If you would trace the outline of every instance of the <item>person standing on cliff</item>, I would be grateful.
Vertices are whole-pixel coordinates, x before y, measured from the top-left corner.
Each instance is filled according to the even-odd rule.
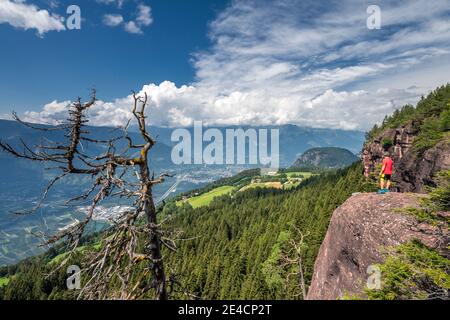
[[[380,174],[380,189],[379,193],[383,193],[388,192],[391,184],[391,179],[393,172],[393,168],[394,162],[391,158],[388,152],[385,152],[384,155],[382,166]]]

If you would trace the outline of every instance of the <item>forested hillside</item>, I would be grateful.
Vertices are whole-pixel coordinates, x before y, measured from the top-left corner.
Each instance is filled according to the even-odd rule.
[[[326,233],[333,211],[356,192],[375,191],[373,181],[362,174],[366,167],[359,162],[345,169],[323,172],[301,181],[299,185],[289,189],[255,188],[245,189],[241,187],[251,182],[259,172],[250,170],[228,179],[223,179],[201,189],[186,193],[169,201],[159,214],[163,225],[165,243],[176,250],[163,249],[171,299],[301,299],[311,281],[315,260]],[[412,159],[421,165],[428,152],[448,140],[449,120],[450,84],[439,88],[418,103],[416,108],[407,106],[386,119],[380,127],[375,127],[369,134],[363,159],[383,150],[402,151],[398,158],[399,162]],[[62,244],[41,256],[24,261],[15,266],[0,268],[0,297],[6,299],[71,299],[77,297],[77,292],[66,290],[66,266],[57,268],[65,254]],[[86,237],[69,263],[83,266],[88,255],[106,245],[109,236],[108,232]],[[230,185],[235,191],[217,198],[195,209],[187,202],[179,201],[184,198],[211,191],[216,188]],[[143,261],[134,270],[133,277],[143,283],[151,283],[147,271],[149,262]],[[113,297],[120,290],[119,279],[109,282],[109,295]],[[392,132],[392,143],[385,147],[386,140]],[[448,204],[448,184],[444,196]],[[136,298],[152,298],[151,293]],[[82,274],[82,281],[86,281],[86,276]]]
[[[380,126],[376,125],[367,133],[367,139],[369,142],[386,129],[394,129],[410,123],[413,130],[417,131],[418,135],[414,142],[414,149],[420,153],[436,145],[439,141],[448,136],[448,132],[450,129],[450,84],[439,87],[434,90],[426,97],[422,97],[415,107],[411,105],[406,105],[396,111],[391,115],[386,117]],[[387,147],[394,142],[385,140],[384,143]]]
[[[306,151],[294,162],[293,167],[314,166],[324,168],[343,168],[350,165],[358,160],[358,157],[347,149],[335,147],[323,147],[321,148],[311,148]]]
[[[371,175],[378,176],[377,169],[381,168],[381,162],[385,151],[389,152],[395,164],[393,178],[394,188],[399,191],[406,192],[427,192],[427,188],[436,186],[432,178],[450,167],[450,85],[446,84],[429,93],[426,97],[422,97],[415,107],[407,105],[386,117],[380,126],[375,126],[368,134],[368,138],[363,148],[362,157],[366,177]]]
[[[173,222],[174,226],[184,228],[186,238],[195,237],[199,238],[183,244],[175,255],[169,256],[168,262],[181,276],[181,282],[198,296],[215,299],[294,299],[299,297],[300,291],[298,277],[290,278],[285,289],[285,281],[292,268],[281,268],[281,256],[285,253],[289,254],[289,240],[299,241],[299,236],[294,227],[298,227],[305,237],[303,257],[306,282],[309,283],[313,270],[313,265],[319,248],[327,229],[331,213],[350,196],[352,192],[367,191],[371,188],[361,174],[362,168],[359,164],[339,172],[310,179],[296,191],[271,195],[269,191],[255,190],[236,195],[234,199],[225,197],[213,204],[210,209],[204,208],[195,211],[188,208],[179,213]]]
[[[250,299],[274,298],[279,299],[301,299],[298,277],[288,277],[289,273],[298,271],[297,265],[283,267],[283,255],[290,256],[294,254],[288,242],[300,240],[300,235],[305,236],[301,254],[306,284],[310,282],[313,270],[314,261],[327,229],[331,213],[354,192],[369,191],[372,187],[362,175],[362,166],[358,163],[347,169],[314,177],[306,181],[294,190],[285,191],[257,188],[235,194],[233,198],[227,195],[217,199],[208,207],[193,209],[187,205],[179,207],[169,203],[162,214],[171,216],[166,229],[183,231],[182,241],[178,241],[178,249],[176,253],[165,251],[166,264],[173,287],[171,298],[187,298],[195,296],[200,298],[219,299],[245,298]],[[10,281],[2,290],[3,299],[32,298],[36,299],[55,298],[74,298],[74,292],[67,291],[65,281],[67,276],[64,268],[57,271],[49,277],[43,276],[56,269],[55,257],[56,251],[9,268],[5,268],[1,276]],[[92,250],[88,244],[72,262],[79,263],[84,251]],[[140,270],[136,270],[136,275],[142,274],[146,264],[142,263]],[[99,240],[93,239],[91,245]]]

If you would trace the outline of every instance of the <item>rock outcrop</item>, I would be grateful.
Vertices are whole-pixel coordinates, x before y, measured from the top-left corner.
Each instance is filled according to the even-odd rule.
[[[426,151],[421,155],[412,149],[412,145],[418,133],[413,123],[395,129],[386,129],[377,137],[364,145],[361,157],[364,167],[365,175],[369,176],[376,173],[377,165],[381,164],[384,152],[388,150],[394,161],[394,173],[393,178],[394,186],[397,191],[406,192],[415,192],[424,193],[426,185],[433,185],[432,179],[439,171],[450,169],[450,141],[444,139],[436,145]]]
[[[325,238],[321,246],[315,265],[313,278],[306,298],[310,300],[321,299],[338,299],[347,294],[364,295],[364,289],[368,277],[367,268],[373,264],[380,263],[384,260],[383,247],[395,246],[413,239],[418,239],[428,246],[435,248],[442,243],[442,235],[437,228],[423,223],[418,223],[414,217],[400,213],[394,209],[410,207],[417,207],[420,195],[414,194],[390,193],[383,195],[367,193],[352,196],[334,212]]]

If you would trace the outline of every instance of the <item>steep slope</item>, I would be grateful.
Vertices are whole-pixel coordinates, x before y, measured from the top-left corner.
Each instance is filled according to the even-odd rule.
[[[362,295],[367,278],[367,267],[375,263],[383,263],[385,247],[397,247],[416,238],[432,248],[448,246],[448,230],[417,221],[415,217],[395,210],[417,206],[420,195],[394,193],[383,195],[364,193],[351,196],[353,192],[373,192],[373,183],[362,175],[363,167],[358,163],[346,169],[313,177],[292,190],[264,190],[256,188],[231,197],[227,195],[215,199],[210,205],[194,209],[189,206],[178,206],[169,203],[161,214],[168,218],[164,227],[183,236],[175,253],[164,252],[168,275],[190,293],[202,298],[213,299],[298,299],[301,294],[298,278],[288,276],[298,273],[299,264],[286,266],[286,253],[292,253],[292,248],[283,248],[290,243],[302,242],[301,261],[306,285],[311,284],[307,299],[333,299],[353,294]],[[384,150],[390,150],[396,161],[395,176],[397,189],[421,191],[433,181],[433,176],[442,169],[448,169],[448,131],[450,127],[450,85],[438,89],[421,101],[416,108],[408,106],[384,121],[382,126],[371,131],[363,153],[366,176],[375,175]],[[25,299],[72,298],[65,285],[66,275],[62,268],[57,276],[46,277],[54,268],[50,262],[61,252],[54,250],[11,268],[0,268],[0,277],[8,278],[8,284],[0,290],[0,297],[11,299]],[[444,276],[431,267],[429,272],[444,280],[443,289],[450,290],[449,259],[445,255]],[[450,183],[436,195],[442,198],[444,205],[439,211],[449,211]],[[83,265],[85,261],[82,252],[69,263]],[[137,266],[135,274],[143,274],[148,266],[146,262]],[[186,299],[186,291],[172,293],[171,298]],[[101,233],[96,240],[103,246],[107,238]],[[110,283],[110,291],[120,290],[118,284]],[[94,250],[94,241],[85,243]],[[153,298],[149,295],[142,298]]]
[[[437,248],[443,238],[438,227],[434,227],[424,223],[419,223],[413,216],[397,212],[396,209],[412,207],[418,207],[418,199],[419,195],[395,193],[381,195],[370,193],[353,195],[334,212],[325,238],[322,244],[315,264],[314,273],[307,297],[308,300],[321,299],[338,299],[348,295],[364,296],[364,288],[368,278],[367,267],[384,261],[383,248],[400,245],[414,239],[418,239],[431,248]]]
[[[315,271],[308,294],[308,299],[334,299],[355,295],[362,297],[367,293],[370,297],[371,293],[364,290],[368,277],[367,268],[374,264],[387,263],[386,252],[387,248],[402,248],[419,239],[420,245],[425,245],[423,251],[427,255],[428,250],[439,249],[431,254],[443,259],[443,265],[450,264],[448,257],[448,218],[450,190],[450,134],[450,84],[438,88],[419,101],[416,107],[407,105],[385,118],[381,126],[375,126],[367,135],[367,140],[363,148],[362,155],[365,176],[377,180],[384,153],[388,152],[394,160],[393,188],[401,192],[417,192],[416,194],[406,193],[390,193],[385,195],[371,194],[360,194],[352,196],[334,212],[324,241],[321,246],[315,265]],[[415,283],[429,277],[426,273],[414,278],[411,273],[405,272],[406,290],[400,293],[396,286],[386,289],[387,295],[383,291],[375,297],[390,298],[428,298],[429,289],[423,290],[418,294],[412,293],[420,284]],[[421,264],[436,274],[432,259]],[[418,201],[423,195],[417,194],[426,192],[432,187],[428,200]],[[421,201],[422,208],[408,211],[411,215],[398,211],[407,208],[418,208]],[[448,269],[445,265],[441,276],[445,279],[449,278]],[[440,172],[445,172],[443,185],[437,178]],[[398,272],[414,269],[406,264],[399,264],[406,269]],[[436,218],[443,214],[448,217],[443,219],[447,224]],[[437,287],[448,290],[449,282]],[[413,265],[418,257],[411,258]],[[393,278],[398,278],[400,274],[395,274]]]
[[[50,192],[43,207],[35,214],[16,216],[12,215],[11,211],[18,211],[34,207],[41,197],[48,184],[55,176],[55,171],[45,169],[46,165],[41,162],[15,158],[0,149],[0,265],[15,263],[29,256],[42,253],[44,248],[38,246],[40,239],[30,234],[27,230],[40,229],[53,233],[66,224],[71,222],[73,218],[81,219],[76,207],[69,207],[62,205],[64,201],[76,195],[82,194],[92,181],[90,176],[67,177],[57,183],[57,188]],[[23,150],[21,138],[31,147],[39,145],[65,141],[64,132],[53,127],[43,125],[42,127],[52,129],[48,131],[37,131],[14,121],[0,120],[0,140],[13,146],[19,150]],[[152,168],[157,174],[163,170],[169,170],[174,168],[170,161],[171,153],[171,148],[165,144],[157,142],[149,155]],[[105,140],[120,136],[122,133],[110,127],[97,127],[90,126],[86,128],[90,133],[90,137],[95,137],[100,140]],[[105,145],[100,145],[84,141],[83,146],[83,152],[92,155],[99,155],[105,152]],[[166,185],[160,185],[156,190],[157,197],[161,195],[170,187]],[[126,140],[118,142],[118,150],[126,149]],[[129,133],[133,140],[139,141],[139,135],[135,133]],[[121,203],[113,203],[114,207]]]
[[[407,105],[396,111],[390,116],[386,117],[380,127],[376,126],[367,134],[367,140],[363,148],[362,157],[366,176],[377,175],[385,151],[389,152],[395,163],[393,179],[394,187],[400,192],[425,192],[427,186],[433,186],[433,178],[438,172],[450,168],[450,83],[431,92],[426,98],[422,98],[415,107]]]
[[[305,282],[310,283],[314,262],[328,226],[331,213],[354,192],[363,190],[370,191],[372,187],[361,174],[362,165],[358,163],[349,168],[312,177],[296,188],[288,191],[256,188],[236,194],[233,198],[226,195],[216,199],[208,206],[193,209],[189,206],[178,206],[168,203],[162,214],[173,217],[166,222],[165,229],[183,232],[176,252],[165,251],[165,261],[168,272],[178,280],[188,292],[206,299],[298,299],[300,291],[297,279],[290,276],[287,283],[288,274],[296,268],[283,270],[280,266],[283,262],[277,250],[278,240],[282,235],[288,235],[287,241],[299,239],[293,225],[306,235],[307,248],[303,253],[303,265],[305,269]],[[50,278],[45,276],[55,269],[49,262],[60,253],[53,250],[42,256],[9,268],[0,268],[0,277],[7,277],[11,279],[8,285],[0,290],[0,298],[11,299],[65,299],[71,297],[65,286],[66,273],[64,268]],[[171,299],[186,299],[184,292],[173,292]],[[136,269],[136,274],[140,274],[148,266],[145,262]],[[274,263],[274,272],[269,268],[263,268],[269,260]],[[75,258],[69,264],[84,264]],[[101,236],[94,241],[103,241]]]
[[[407,124],[395,129],[387,129],[381,133],[373,140],[365,144],[362,155],[362,158],[365,170],[365,175],[369,176],[378,170],[376,168],[382,161],[384,152],[388,151],[393,159],[395,164],[395,173],[393,177],[393,181],[396,189],[402,192],[417,192],[422,193],[426,191],[426,186],[433,185],[432,178],[439,172],[450,167],[450,139],[445,137],[430,148],[420,153],[414,149],[413,144],[420,132],[411,124]]]
[[[331,147],[325,147],[321,148],[313,148],[306,151],[296,160],[292,166],[295,167],[311,166],[323,168],[342,168],[347,166],[353,163],[358,160],[358,157],[348,150],[343,148]]]

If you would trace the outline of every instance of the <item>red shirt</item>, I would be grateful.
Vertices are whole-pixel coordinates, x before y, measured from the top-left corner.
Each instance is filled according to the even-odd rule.
[[[393,160],[389,157],[387,157],[383,159],[383,164],[385,168],[384,170],[384,174],[392,174],[393,172]]]

